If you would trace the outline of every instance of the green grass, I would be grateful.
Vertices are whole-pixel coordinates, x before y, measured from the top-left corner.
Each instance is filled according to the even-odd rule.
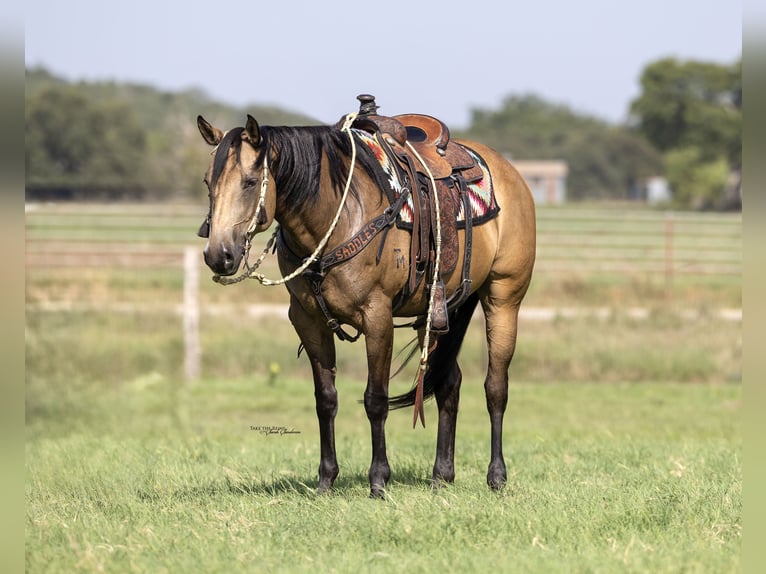
[[[741,381],[742,324],[703,316],[696,320],[682,320],[675,315],[658,312],[647,320],[633,320],[625,317],[560,319],[552,322],[522,321],[517,348],[511,369],[512,379],[533,382],[560,381],[602,382],[647,381],[700,382],[716,383]],[[153,376],[175,379],[182,377],[183,347],[181,318],[171,313],[111,313],[93,312],[73,313],[27,310],[27,411],[77,409],[79,396],[102,393],[105,388],[118,388],[132,380]],[[305,357],[297,358],[298,338],[288,321],[272,317],[252,318],[243,313],[219,316],[203,315],[201,322],[202,370],[205,377],[247,378],[253,376],[267,377],[272,364],[278,365],[283,376],[298,378],[310,376]],[[471,324],[459,359],[465,376],[482,380],[486,367],[486,347],[481,319]],[[341,376],[364,381],[366,377],[363,342],[337,344],[338,370]],[[407,390],[415,375],[414,362],[392,382],[395,394]],[[397,331],[395,350],[402,349],[413,336],[411,328]],[[394,358],[397,367],[403,358]]]
[[[384,501],[369,500],[366,474],[370,456],[368,426],[359,399],[361,383],[339,379],[341,406],[336,430],[341,474],[331,496],[315,496],[318,444],[311,386],[303,379],[281,379],[270,385],[263,379],[207,380],[185,386],[161,377],[140,380],[88,400],[102,415],[76,427],[51,425],[45,417],[31,420],[27,454],[27,571],[254,572],[460,571],[577,572],[737,572],[741,537],[741,481],[740,386],[732,385],[623,384],[512,384],[505,435],[509,483],[501,493],[493,493],[484,485],[488,453],[488,423],[479,381],[465,381],[456,455],[457,482],[434,492],[428,484],[434,449],[434,405],[428,404],[428,429],[410,429],[410,412],[392,412],[387,426],[393,478]],[[265,436],[249,428],[263,425],[288,426],[301,434]]]
[[[638,572],[738,572],[741,537],[741,386],[726,368],[738,368],[737,325],[708,319],[690,322],[660,316],[646,321],[567,320],[524,324],[514,365],[505,432],[509,484],[499,495],[485,486],[489,439],[481,376],[484,363],[480,324],[472,325],[463,355],[465,377],[458,428],[455,485],[432,493],[429,482],[435,447],[435,404],[426,404],[427,429],[412,429],[410,410],[392,412],[386,429],[393,476],[385,501],[368,500],[369,428],[361,400],[365,370],[361,345],[339,344],[337,444],[341,472],[333,495],[315,496],[319,449],[312,388],[305,359],[295,360],[296,339],[288,322],[272,319],[237,321],[223,316],[203,320],[204,378],[194,383],[181,383],[182,347],[179,318],[166,314],[27,312],[26,562],[28,571],[203,572],[399,571]],[[265,436],[250,427],[283,426],[300,433]],[[392,381],[393,393],[409,388],[411,372]],[[621,373],[640,382],[620,382]],[[716,349],[732,356],[714,359]],[[279,373],[270,373],[271,362],[280,365]]]
[[[288,322],[276,320],[238,321],[223,317],[203,321],[204,379],[193,383],[180,383],[182,352],[179,318],[166,314],[58,313],[27,311],[26,565],[29,572],[109,571],[114,572],[242,571],[299,572],[413,571],[624,572],[738,572],[741,535],[741,387],[737,382],[739,325],[706,320],[687,323],[668,318],[644,321],[572,320],[524,325],[512,374],[512,383],[504,437],[510,483],[499,495],[487,490],[488,427],[481,382],[484,349],[479,324],[472,326],[464,351],[465,380],[458,429],[455,484],[433,493],[428,484],[435,447],[435,404],[426,404],[427,429],[412,430],[410,410],[391,412],[387,427],[393,477],[385,501],[368,500],[369,427],[361,404],[365,373],[361,345],[339,345],[337,446],[342,471],[332,496],[314,495],[319,452],[312,388],[305,359],[295,360],[296,339]],[[620,374],[646,382],[653,373],[662,380],[715,381],[711,383],[619,383]],[[281,425],[301,433],[267,437],[250,428]],[[392,382],[393,393],[408,389],[412,377],[404,374]],[[279,373],[271,375],[269,364],[279,364]]]

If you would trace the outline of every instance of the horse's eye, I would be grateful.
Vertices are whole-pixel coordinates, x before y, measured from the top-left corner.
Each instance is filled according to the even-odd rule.
[[[259,182],[255,179],[251,178],[246,178],[243,183],[243,187],[246,189],[254,188],[258,183]]]

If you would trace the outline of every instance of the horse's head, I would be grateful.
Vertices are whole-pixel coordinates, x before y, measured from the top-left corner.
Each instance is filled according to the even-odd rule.
[[[258,124],[252,116],[248,115],[245,128],[235,128],[224,133],[210,124],[200,115],[197,119],[197,125],[204,140],[214,148],[213,158],[205,176],[205,182],[209,190],[210,210],[207,218],[198,231],[199,236],[209,238],[204,250],[205,262],[215,274],[225,276],[235,274],[240,265],[246,245],[253,234],[268,228],[273,221],[276,205],[273,181],[268,176],[268,150],[262,138]]]

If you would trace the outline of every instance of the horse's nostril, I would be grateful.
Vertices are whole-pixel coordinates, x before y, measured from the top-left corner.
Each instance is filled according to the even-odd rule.
[[[204,259],[209,268],[216,273],[226,275],[236,272],[241,254],[237,254],[236,247],[222,245],[222,244],[213,245],[207,244],[203,250]]]
[[[229,264],[233,261],[234,257],[233,254],[226,246],[222,246],[222,253],[224,260],[225,264]]]

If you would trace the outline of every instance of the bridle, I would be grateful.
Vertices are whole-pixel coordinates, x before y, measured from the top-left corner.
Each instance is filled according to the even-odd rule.
[[[245,269],[242,274],[233,278],[214,275],[212,280],[225,286],[238,283],[248,278],[256,279],[263,285],[270,286],[281,285],[299,276],[317,260],[333,233],[342,214],[351,185],[356,159],[356,146],[351,127],[358,114],[353,112],[346,115],[340,131],[348,133],[352,154],[347,179],[338,209],[328,231],[319,243],[311,256],[307,257],[299,267],[287,276],[274,280],[269,279],[256,271],[272,247],[280,230],[278,225],[267,243],[266,247],[252,267],[248,261],[252,240],[258,225],[265,223],[265,200],[268,184],[268,154],[264,154],[263,174],[258,205],[246,232],[243,256]],[[263,220],[259,217],[264,213]]]

